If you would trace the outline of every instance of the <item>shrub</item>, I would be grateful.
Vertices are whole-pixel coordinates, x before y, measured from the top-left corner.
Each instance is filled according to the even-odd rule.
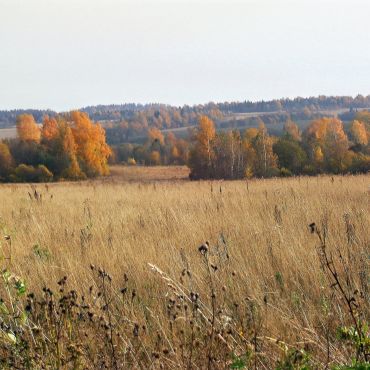
[[[40,165],[36,168],[30,165],[20,164],[15,170],[15,175],[14,179],[17,181],[24,182],[48,182],[52,180],[53,176],[53,174],[48,170],[46,166],[42,165]]]
[[[280,172],[280,176],[283,177],[290,177],[292,176],[292,172],[288,169],[283,167],[284,168],[281,168]]]
[[[136,161],[135,159],[131,157],[132,158],[128,158],[127,163],[127,164],[131,166],[135,166],[136,165]]]
[[[354,173],[366,173],[370,171],[370,157],[365,155],[361,153],[357,154],[353,157],[352,163],[349,168],[349,172]]]
[[[314,165],[310,164],[308,164],[303,167],[303,174],[307,175],[312,176],[316,175],[318,172]]]
[[[49,182],[53,179],[53,175],[51,171],[49,171],[47,167],[43,165],[39,165],[36,169],[35,171],[36,173],[38,182]]]

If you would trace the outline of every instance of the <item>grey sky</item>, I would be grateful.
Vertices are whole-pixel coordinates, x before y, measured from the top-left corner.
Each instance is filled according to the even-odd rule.
[[[368,18],[370,14],[370,1],[312,0],[281,1],[277,0],[218,1],[198,0],[187,1],[63,0],[0,0],[0,109],[21,108],[47,108],[62,110],[97,104],[132,102],[159,102],[179,105],[213,101],[252,100],[325,94],[343,95],[370,94],[370,29]]]

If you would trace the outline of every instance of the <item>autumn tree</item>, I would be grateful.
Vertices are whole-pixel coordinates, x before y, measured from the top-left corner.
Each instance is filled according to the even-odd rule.
[[[214,140],[214,153],[215,157],[214,164],[214,177],[219,178],[232,179],[244,177],[244,167],[242,145],[242,140],[239,131],[229,131],[229,132],[217,134]]]
[[[0,181],[3,181],[7,179],[11,171],[13,164],[13,159],[8,146],[5,142],[0,141]]]
[[[78,162],[77,155],[77,147],[73,133],[72,128],[64,122],[60,126],[60,138],[63,150],[64,155],[68,163],[68,164],[62,173],[62,176],[66,178],[75,180],[80,179],[87,177],[83,173]]]
[[[82,165],[83,170],[88,176],[105,175],[109,173],[108,163],[108,159],[111,154],[111,149],[106,143],[104,129],[98,124],[93,124],[86,113],[75,111],[69,114],[67,118],[70,122],[75,143],[77,150],[77,155]]]
[[[284,125],[284,132],[286,136],[290,136],[293,140],[300,141],[301,139],[301,133],[296,123],[295,124],[292,120],[288,119]]]
[[[263,124],[259,128],[257,136],[254,138],[253,143],[256,155],[256,159],[254,168],[254,172],[257,176],[264,177],[269,177],[277,174],[277,157],[273,150],[273,138],[268,135],[266,128]]]
[[[173,147],[172,145],[171,152],[171,156],[170,158],[172,163],[176,163],[180,157],[180,154],[178,149],[176,145],[174,145]]]
[[[213,120],[219,120],[223,118],[223,114],[217,107],[213,107],[215,108],[210,109],[209,113],[209,117]]]
[[[54,117],[50,118],[49,116],[45,116],[43,120],[43,125],[41,129],[41,139],[42,141],[47,143],[57,138],[59,134],[59,129],[57,120]]]
[[[248,141],[251,141],[256,138],[259,132],[260,131],[256,128],[249,128],[245,131],[244,135],[244,139]]]
[[[351,156],[349,152],[348,153],[349,145],[348,138],[343,128],[343,124],[340,120],[333,118],[335,119],[330,119],[327,126],[327,130],[323,148],[324,150],[324,156],[329,170],[333,170],[335,172],[344,172],[350,164],[351,160]]]
[[[256,174],[254,173],[257,163],[257,155],[256,151],[254,147],[254,142],[258,134],[258,128],[249,128],[245,131],[242,143],[243,159],[244,177],[251,178]]]
[[[189,156],[189,142],[183,139],[177,139],[176,143],[176,147],[178,155],[176,161],[178,161],[178,164],[185,164],[188,162]]]
[[[206,116],[201,116],[199,119],[199,126],[197,131],[195,135],[195,144],[193,148],[190,153],[189,162],[189,166],[191,170],[190,176],[195,179],[198,178],[207,178],[213,176],[213,165],[214,153],[212,145],[216,134],[215,126],[213,121]]]
[[[38,143],[40,142],[41,132],[40,134],[40,129],[36,123],[32,115],[28,114],[22,114],[17,117],[16,125],[17,129],[18,136],[21,141],[28,142],[33,142]]]
[[[355,120],[351,123],[350,132],[352,137],[355,144],[362,146],[364,146],[368,145],[368,141],[369,142],[365,124],[363,122],[356,120]]]
[[[41,143],[47,154],[45,164],[53,173],[56,178],[63,178],[76,179],[83,178],[82,172],[79,168],[76,152],[77,149],[70,124],[66,120],[66,116],[60,115],[52,118],[44,117],[43,124],[41,131]]]
[[[366,110],[362,110],[364,111],[357,112],[355,118],[355,120],[357,120],[364,123],[366,127],[368,134],[370,134],[370,111]]]
[[[348,138],[343,128],[343,124],[338,118],[326,118],[328,117],[315,120],[307,127],[305,134],[305,142],[312,159],[314,159],[315,151],[319,147],[323,154],[323,158],[325,166],[328,171],[343,172],[350,163],[351,157],[350,153],[348,152],[349,146]]]
[[[322,150],[320,146],[318,144],[313,150],[313,159],[314,163],[317,167],[321,167],[324,160],[324,155]]]
[[[319,119],[312,121],[305,131],[305,138],[306,142],[313,145],[314,147],[317,143],[322,144],[323,144],[327,133],[328,122],[330,121],[330,118],[321,118],[323,119]]]
[[[115,152],[115,155],[117,163],[127,163],[128,159],[133,157],[133,153],[134,145],[130,143],[124,143],[114,148]]]
[[[160,165],[161,161],[161,155],[159,151],[158,151],[155,150],[150,153],[150,164],[153,165]]]
[[[177,147],[177,139],[174,133],[170,132],[165,136],[164,140],[163,155],[163,164],[172,164],[178,162],[178,161],[180,157],[180,153]]]
[[[17,118],[17,127],[19,139],[9,140],[8,144],[0,142],[0,178],[8,177],[18,181],[49,181],[62,178],[75,179],[80,179],[90,176],[103,175],[108,173],[108,159],[112,152],[106,142],[104,129],[99,125],[92,123],[86,113],[76,112],[68,114],[58,115],[54,117],[44,116],[41,130],[31,115],[22,115]]]
[[[294,139],[290,135],[287,137],[283,137],[278,140],[273,146],[273,152],[277,155],[280,168],[284,168],[288,170],[293,174],[298,174],[302,172],[303,168],[307,161],[307,155],[301,146],[299,142]]]
[[[160,145],[164,145],[164,136],[160,130],[156,128],[150,128],[148,132],[148,139],[152,145],[154,142],[158,142]]]

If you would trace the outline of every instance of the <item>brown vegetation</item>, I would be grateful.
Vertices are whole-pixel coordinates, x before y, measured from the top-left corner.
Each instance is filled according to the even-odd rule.
[[[36,188],[25,185],[0,185],[0,232],[3,257],[2,265],[15,276],[3,272],[0,350],[3,368],[71,368],[76,369],[117,368],[174,368],[201,369],[249,368],[268,369],[323,368],[350,362],[352,358],[364,359],[366,349],[337,338],[338,327],[353,328],[353,316],[360,327],[369,317],[369,249],[368,176],[329,177],[207,182],[119,182],[120,172],[128,179],[147,169],[127,167],[118,170],[110,183],[106,181],[41,185]],[[335,266],[340,285],[336,283],[327,267]],[[342,337],[350,340],[350,335],[342,328]]]
[[[189,168],[185,166],[120,166],[115,165],[110,167],[110,176],[101,181],[116,182],[141,182],[139,183],[148,182],[164,182],[179,180],[188,180],[189,176]]]

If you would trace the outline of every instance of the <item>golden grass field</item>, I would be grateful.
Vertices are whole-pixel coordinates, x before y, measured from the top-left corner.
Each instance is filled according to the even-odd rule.
[[[57,291],[57,282],[64,276],[68,276],[67,287],[87,296],[90,286],[91,304],[100,311],[98,298],[92,293],[102,288],[94,271],[100,268],[111,275],[110,291],[124,289],[125,298],[111,298],[112,309],[96,315],[109,322],[111,347],[105,348],[103,334],[91,326],[81,329],[75,340],[67,335],[60,343],[72,342],[81,349],[77,362],[68,362],[68,344],[59,344],[57,354],[43,355],[46,368],[194,368],[231,368],[239,359],[248,368],[272,369],[286,361],[308,361],[314,369],[349,362],[354,355],[351,347],[336,338],[337,326],[351,326],[351,318],[347,313],[345,303],[330,285],[332,281],[321,266],[319,250],[320,240],[315,233],[311,234],[308,225],[314,221],[321,232],[327,231],[326,248],[332,254],[339,273],[350,295],[357,288],[358,318],[369,320],[369,255],[370,251],[369,176],[315,177],[240,181],[188,182],[186,168],[156,168],[114,167],[110,178],[93,182],[65,183],[42,185],[13,184],[0,185],[0,235],[10,235],[10,241],[2,238],[3,265],[26,282],[27,290],[37,293],[44,287]],[[208,240],[209,250],[200,254],[198,247]],[[98,362],[98,352],[107,354],[103,362]],[[56,332],[45,327],[45,337]],[[80,338],[83,329],[86,339]]]

